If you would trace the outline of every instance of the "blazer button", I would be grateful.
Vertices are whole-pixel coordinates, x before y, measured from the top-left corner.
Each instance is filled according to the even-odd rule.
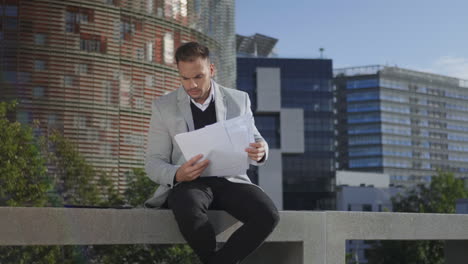
[[[171,185],[172,184],[167,184],[167,188],[168,186],[170,189]]]

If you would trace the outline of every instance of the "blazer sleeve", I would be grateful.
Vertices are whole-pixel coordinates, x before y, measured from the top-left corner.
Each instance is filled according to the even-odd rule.
[[[251,109],[251,103],[248,94],[246,94],[246,113],[250,114],[252,117],[252,124],[254,136],[254,138],[256,142],[260,141],[264,141],[265,145],[265,154],[264,158],[260,161],[259,162],[252,160],[250,160],[250,164],[257,166],[259,166],[264,165],[268,158],[269,148],[268,144],[264,138],[261,135],[255,125],[255,123]]]
[[[145,170],[149,178],[158,184],[166,186],[170,188],[174,188],[174,177],[179,166],[171,164],[172,160],[171,159],[173,148],[171,136],[165,123],[161,112],[158,105],[158,100],[155,100],[152,105],[152,112],[148,134],[145,164]]]

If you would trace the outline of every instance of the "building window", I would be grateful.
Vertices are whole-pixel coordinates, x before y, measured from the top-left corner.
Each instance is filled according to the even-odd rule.
[[[349,168],[360,168],[377,167],[381,167],[383,164],[383,162],[381,158],[361,158],[357,159],[351,159],[349,162]]]
[[[170,32],[166,32],[164,36],[164,62],[167,64],[173,64],[174,62],[174,41],[173,34]]]
[[[49,114],[48,117],[48,124],[51,125],[55,125],[57,122],[57,115],[55,114]]]
[[[18,111],[16,116],[16,120],[21,123],[23,124],[27,124],[31,122],[32,121],[32,117],[30,112],[22,111]]]
[[[146,7],[147,11],[149,14],[153,13],[154,5],[154,0],[147,0],[147,5]]]
[[[64,76],[64,86],[67,87],[71,87],[73,86],[73,82],[74,82],[73,76],[69,76],[68,75]]]
[[[124,40],[130,40],[135,33],[142,30],[142,22],[132,18],[128,17],[123,17],[120,23],[120,38]]]
[[[121,39],[128,40],[130,40],[131,36],[134,34],[135,30],[135,24],[133,24],[128,21],[121,21],[120,27]]]
[[[145,56],[147,61],[153,61],[153,42],[147,42],[146,45],[146,51]]]
[[[94,35],[82,34],[80,41],[80,50],[90,52],[106,53],[106,44],[107,42],[105,37],[98,36]]]
[[[77,64],[75,69],[75,73],[79,75],[84,74],[88,74],[89,72],[88,64],[82,63],[78,63],[80,64]]]
[[[81,128],[83,129],[87,127],[86,122],[87,124],[87,118],[83,116],[78,116],[78,115],[74,117],[73,124],[75,128]]]
[[[163,17],[164,16],[163,9],[164,8],[158,7],[157,10],[157,14],[155,14],[159,17]]]
[[[31,82],[31,73],[29,72],[17,72],[17,74],[18,82],[22,84],[26,84]]]
[[[101,47],[99,46],[101,45],[100,41],[96,40],[94,40],[80,39],[80,50],[91,52],[99,52]]]
[[[2,8],[0,5],[0,11],[4,11],[4,15],[10,17],[17,17],[18,15],[18,9],[16,5],[7,5]]]
[[[362,211],[367,211],[371,212],[372,210],[372,205],[370,204],[363,204],[362,207]]]
[[[4,71],[3,73],[4,81],[8,82],[9,83],[16,83],[18,81],[17,72],[13,71]]]
[[[136,48],[136,59],[140,60],[144,60],[145,56],[144,55],[144,49],[142,48]]]
[[[105,81],[104,82],[104,101],[109,104],[112,100],[112,82],[108,80],[107,80]]]
[[[92,22],[94,14],[93,10],[84,8],[72,7],[68,7],[65,16],[66,25],[65,26],[65,31],[68,32],[78,33],[80,30],[80,25],[83,24],[88,24],[88,22]]]
[[[153,75],[146,75],[145,78],[145,87],[149,88],[153,87],[154,83],[154,80]]]
[[[6,5],[4,6],[0,5],[0,18],[4,16],[4,20],[0,19],[0,30],[6,29],[7,30],[9,29],[14,30],[17,28],[18,22],[18,7],[15,5]]]
[[[187,17],[187,0],[180,0],[180,13],[182,17]]]
[[[145,103],[144,98],[136,98],[135,101],[135,108],[138,109],[144,109],[145,105]]]
[[[33,97],[43,97],[44,95],[44,87],[38,86],[33,88],[33,94],[32,92]]]
[[[35,44],[40,45],[45,45],[46,41],[46,36],[45,34],[37,33],[34,36],[34,40]]]
[[[13,30],[17,29],[17,23],[18,25],[17,18],[15,17],[6,17],[5,20],[5,29],[8,30]]]
[[[98,142],[100,137],[99,136],[99,132],[95,130],[89,130],[87,134],[87,140],[93,142]]]
[[[379,86],[379,81],[376,79],[370,79],[368,80],[351,80],[347,81],[346,86],[347,89],[354,89],[365,88],[369,88],[373,87],[375,88]]]
[[[268,115],[255,115],[255,120],[256,126],[262,135],[268,143],[270,148],[277,149],[281,148],[280,139],[280,119],[278,114],[274,114]]]
[[[45,70],[46,68],[46,62],[43,60],[35,60],[34,63],[34,69],[37,70]]]
[[[112,146],[108,143],[104,144],[99,144],[101,145],[101,149],[100,151],[102,155],[110,156],[112,153]]]

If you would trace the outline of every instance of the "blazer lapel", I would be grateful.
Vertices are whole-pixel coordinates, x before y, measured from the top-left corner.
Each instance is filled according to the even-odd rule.
[[[227,109],[226,100],[225,96],[222,90],[216,82],[212,81],[211,83],[213,88],[215,89],[215,105],[217,121],[222,121],[226,120]]]
[[[182,86],[178,90],[178,97],[177,95],[178,101],[178,106],[179,110],[183,115],[188,127],[189,131],[193,131],[194,129],[194,123],[192,113],[190,106],[190,102],[189,97],[186,93]]]

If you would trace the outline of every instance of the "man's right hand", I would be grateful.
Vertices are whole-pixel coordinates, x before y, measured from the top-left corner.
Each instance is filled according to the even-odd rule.
[[[202,154],[198,154],[185,163],[180,167],[178,169],[176,173],[176,181],[179,182],[190,181],[194,180],[200,176],[204,170],[208,167],[209,163],[209,160],[205,160],[198,163],[197,163],[203,156]]]

